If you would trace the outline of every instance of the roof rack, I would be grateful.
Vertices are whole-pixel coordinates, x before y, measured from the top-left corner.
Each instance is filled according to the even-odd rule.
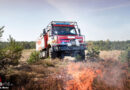
[[[77,22],[67,21],[52,21],[51,24],[68,24],[73,25],[77,25]]]
[[[52,21],[47,25],[46,29],[50,27],[52,26],[50,25],[57,24],[65,24],[74,25],[77,30],[78,28],[77,22],[73,21]]]

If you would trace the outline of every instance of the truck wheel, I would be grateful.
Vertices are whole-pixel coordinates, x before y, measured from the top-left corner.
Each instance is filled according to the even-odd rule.
[[[85,51],[77,51],[79,52],[74,52],[74,54],[76,61],[84,61],[85,59]]]
[[[42,59],[47,58],[47,51],[40,51],[40,53],[39,57]]]
[[[85,51],[83,50],[84,51],[80,51],[81,59],[82,61],[85,60]]]
[[[49,56],[51,59],[55,59],[57,54],[56,55],[56,51],[55,53],[52,48],[49,48]]]
[[[57,56],[58,56],[59,59],[63,59],[64,57],[64,53],[62,52],[58,52]]]

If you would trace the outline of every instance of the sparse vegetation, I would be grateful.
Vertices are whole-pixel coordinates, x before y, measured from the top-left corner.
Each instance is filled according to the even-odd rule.
[[[122,52],[124,51],[116,50],[113,50],[109,51],[100,51],[100,58],[106,60],[110,59],[117,60],[117,62],[119,58],[118,57],[120,56],[121,52]]]
[[[24,49],[35,49],[35,42],[33,41],[16,41],[17,43],[21,45]],[[0,48],[6,48],[7,47],[9,43],[4,41],[0,43]]]
[[[22,50],[23,50],[22,46],[15,41],[10,35],[8,40],[9,42],[9,44],[6,50],[6,57],[10,59],[11,59],[11,63],[9,64],[18,65],[19,61],[20,57],[21,59]]]
[[[8,41],[8,46],[5,48],[0,48],[0,67],[3,71],[3,69],[7,69],[10,65],[18,65],[20,57],[21,57],[22,50],[23,50],[22,46],[17,43],[10,35]],[[1,33],[0,31],[2,37],[3,29]]]
[[[115,41],[105,40],[107,41],[100,40],[102,41],[87,41],[88,46],[91,45],[92,42],[94,46],[95,46],[100,50],[108,50],[106,51],[113,50],[126,50],[130,44],[130,40],[124,41]],[[23,48],[26,49],[35,49],[35,41],[17,41],[18,44],[19,42],[20,46],[21,44]],[[8,42],[1,42],[0,45],[1,47],[0,48],[5,48],[8,44]]]
[[[124,41],[113,41],[107,40],[105,41],[102,40],[98,41],[87,41],[88,46],[91,45],[92,42],[95,48],[96,47],[100,50],[108,50],[106,51],[113,50],[126,50],[128,48],[130,44],[130,40]]]
[[[128,65],[128,70],[130,73],[130,47],[128,47],[128,49],[121,53],[119,57],[119,59],[121,62],[129,64]]]
[[[88,46],[87,57],[89,59],[95,59],[99,58],[100,51],[99,50],[96,46],[95,47],[93,43],[90,43],[92,44]]]
[[[3,28],[4,30],[4,26],[0,27],[0,38],[1,38],[4,31]]]
[[[96,48],[94,47],[90,49],[89,48],[87,54],[88,58],[98,58],[100,53],[100,51]]]
[[[63,90],[64,82],[63,78],[58,78],[61,76],[57,77],[59,75],[60,75],[61,71],[60,73],[61,68],[60,65],[60,61],[56,60],[51,60],[45,59],[47,60],[40,60],[35,63],[32,64],[28,64],[22,65],[19,67],[17,67],[13,68],[13,72],[7,75],[7,78],[6,75],[4,77],[6,81],[11,81],[9,82],[13,83],[13,87],[9,88],[13,90],[15,89],[16,90],[21,90],[21,87],[24,90]]]
[[[36,51],[33,51],[30,56],[28,60],[26,61],[30,64],[34,63],[40,60],[39,55],[40,53]]]
[[[79,55],[76,55],[75,59],[76,57],[76,61],[82,61],[82,59],[81,55],[77,54]]]
[[[36,62],[32,64],[28,64],[17,67],[13,69],[13,73],[8,74],[8,78],[4,77],[9,81],[10,81],[15,85],[11,88],[17,90],[18,90],[22,88],[24,90],[29,89],[48,90],[64,90],[64,88],[66,84],[66,79],[69,79],[65,76],[69,76],[66,73],[66,67],[65,63],[63,67],[61,67],[61,64],[65,61],[61,61],[56,59],[54,60],[46,59],[44,60],[39,60]],[[121,89],[129,90],[129,87],[130,83],[127,74],[125,70],[127,70],[127,67],[122,64],[121,64],[117,61],[115,61],[111,59],[103,61],[101,61],[97,62],[99,63],[93,62],[86,62],[86,64],[84,63],[87,67],[92,68],[90,67],[97,68],[104,71],[103,74],[103,78],[108,79],[110,78],[110,82],[112,82],[114,77],[114,79],[117,78],[117,82],[119,78],[118,77],[122,77],[122,78],[124,81],[120,84],[124,86],[122,87],[121,88]],[[93,90],[95,89],[98,90],[104,89],[111,90],[111,89],[115,90],[120,88],[120,87],[121,86],[111,86],[111,83],[109,86],[108,82],[104,81],[102,81],[102,79],[98,77],[95,77],[93,82],[92,85]],[[116,75],[118,71],[116,71],[117,69],[118,68],[120,73],[122,73],[117,77]],[[121,72],[120,70],[121,68]],[[105,73],[105,77],[104,75]]]

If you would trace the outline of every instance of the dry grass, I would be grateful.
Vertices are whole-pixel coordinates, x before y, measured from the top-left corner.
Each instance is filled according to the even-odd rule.
[[[7,75],[5,75],[6,79],[14,84],[15,85],[11,88],[9,89],[16,90],[65,90],[66,80],[70,78],[66,78],[69,77],[70,77],[66,72],[66,68],[67,64],[69,64],[71,58],[69,59],[68,57],[68,60],[66,60],[62,61],[57,59],[53,60],[48,59],[42,60],[39,61],[34,64],[29,65],[29,64],[23,63],[18,66],[19,67],[12,68],[12,72],[11,72]],[[120,64],[118,60],[118,56],[120,55],[121,51],[101,51],[100,56],[104,60],[96,62],[88,61],[83,63],[86,67],[91,68],[98,69],[102,71],[103,73],[102,72],[103,77],[101,78],[97,78],[99,77],[94,78],[94,81],[92,85],[92,89],[95,90],[129,90],[130,88],[130,74],[128,73],[127,72],[127,65]],[[23,54],[23,58],[21,58],[22,63],[23,62],[26,62],[27,59],[33,50],[24,50],[22,56]]]
[[[106,60],[110,59],[114,60],[118,60],[118,58],[122,51],[117,50],[114,50],[110,51],[100,51],[100,58]]]
[[[37,63],[29,65],[27,64],[21,64],[20,66],[13,68],[12,69],[12,73],[7,73],[9,74],[4,76],[4,77],[6,80],[11,82],[12,84],[13,82],[13,87],[9,89],[16,90],[63,90],[63,84],[64,86],[63,82],[64,83],[62,78],[56,77],[61,74],[58,73],[61,73],[62,67],[61,67],[63,63],[59,60],[55,60],[45,59],[47,60],[42,60],[37,62]]]
[[[29,57],[31,53],[32,52],[36,50],[34,49],[27,49],[22,51],[22,56],[20,60],[20,63],[26,63],[26,62]]]
[[[102,62],[98,62],[99,65],[100,63],[99,68],[101,71],[102,69],[102,76],[100,77],[95,78],[93,84],[93,90],[130,90],[130,77],[129,75],[130,73],[127,72],[128,66],[119,62],[120,61],[114,61],[116,60],[108,59],[110,60],[106,60]]]

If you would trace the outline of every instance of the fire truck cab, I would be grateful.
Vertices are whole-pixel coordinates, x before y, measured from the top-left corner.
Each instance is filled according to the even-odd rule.
[[[85,39],[84,41],[85,37],[82,35],[81,34],[80,29],[78,27],[77,22],[60,21],[53,21],[44,29],[43,30],[43,31],[40,36],[36,42],[36,50],[39,51],[40,51],[40,56],[41,58],[45,58],[49,57],[53,59],[56,58],[64,58],[64,56],[70,56],[74,57],[78,55],[82,58],[83,61],[85,58],[85,48],[86,50]]]

